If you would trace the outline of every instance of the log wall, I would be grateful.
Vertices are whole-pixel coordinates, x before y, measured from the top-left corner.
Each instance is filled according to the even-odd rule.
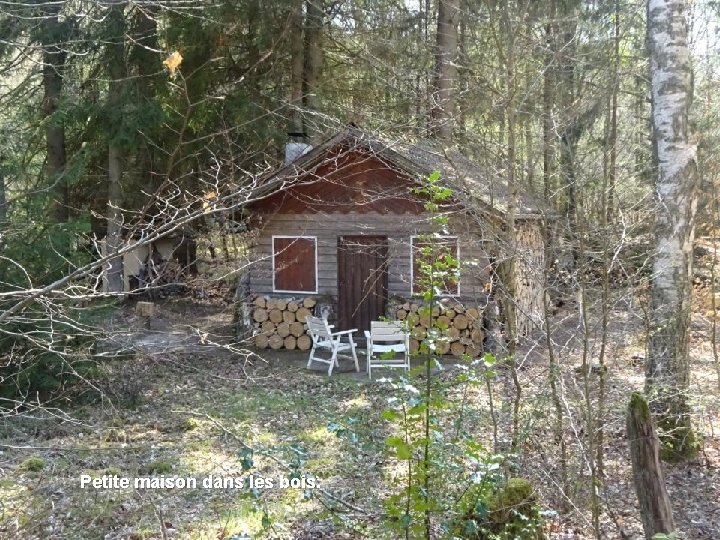
[[[272,295],[272,235],[313,236],[317,238],[318,294],[337,297],[337,245],[339,236],[350,235],[383,235],[388,237],[388,283],[389,295],[410,296],[411,236],[431,232],[433,228],[427,215],[363,213],[350,213],[344,214],[281,214],[266,216],[263,228],[256,241],[252,255],[254,261],[249,270],[249,291],[256,294]],[[465,299],[482,298],[485,293],[485,286],[489,281],[490,268],[481,233],[460,215],[450,221],[450,235],[459,236],[461,272],[459,297]]]

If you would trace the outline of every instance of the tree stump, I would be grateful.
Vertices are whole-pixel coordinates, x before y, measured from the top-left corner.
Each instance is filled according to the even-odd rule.
[[[295,312],[289,311],[283,311],[282,314],[283,318],[283,322],[290,323],[295,322],[296,318]]]
[[[268,313],[266,309],[264,308],[258,308],[254,310],[253,315],[253,319],[257,322],[261,323],[267,320],[268,318]]]
[[[641,516],[646,540],[651,540],[656,533],[672,533],[675,529],[670,501],[666,489],[664,474],[659,457],[659,441],[645,396],[638,392],[634,392],[631,397],[626,420],[627,435],[629,440],[634,480],[637,496],[640,504]]]
[[[272,309],[269,314],[269,318],[272,322],[277,323],[279,323],[283,321],[283,317],[282,313],[283,312],[278,309]]]
[[[297,341],[295,336],[289,335],[284,338],[284,348],[290,350],[292,350],[296,348]]]
[[[145,302],[141,301],[136,303],[135,310],[137,315],[144,318],[149,318],[155,316],[156,312],[156,305],[151,302]]]

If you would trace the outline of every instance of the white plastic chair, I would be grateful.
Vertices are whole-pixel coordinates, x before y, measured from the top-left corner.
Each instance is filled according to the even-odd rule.
[[[353,339],[353,334],[357,329],[348,330],[336,332],[330,332],[334,325],[328,325],[328,320],[312,316],[308,316],[306,320],[308,327],[308,331],[312,339],[313,344],[307,366],[308,369],[313,361],[329,364],[328,372],[328,376],[330,376],[334,367],[339,365],[337,359],[339,353],[349,350],[351,351],[352,357],[345,355],[339,355],[354,359],[356,371],[359,372],[359,366],[356,351],[356,345]],[[327,349],[331,354],[330,358],[326,359],[315,355],[319,349]],[[344,335],[349,339],[347,343],[342,342]]]
[[[367,370],[369,378],[372,379],[372,368],[380,368],[384,367],[410,369],[409,340],[409,333],[403,328],[402,323],[394,321],[387,322],[377,321],[372,321],[370,331],[365,331],[365,336],[367,340]],[[391,352],[402,354],[402,358],[395,357],[388,359],[383,358],[383,353]]]

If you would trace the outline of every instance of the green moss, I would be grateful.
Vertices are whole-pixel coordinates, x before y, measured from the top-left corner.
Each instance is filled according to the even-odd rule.
[[[195,429],[200,425],[196,418],[188,417],[181,422],[180,429],[182,431],[191,431]]]
[[[171,472],[173,468],[171,464],[165,460],[159,459],[148,463],[143,467],[141,469],[141,473],[146,474],[166,474]]]
[[[519,538],[530,540],[540,540],[544,539],[537,501],[533,486],[528,480],[520,478],[510,478],[505,485],[488,494],[488,486],[470,488],[459,504],[462,515],[460,523],[456,525],[453,532],[455,537],[471,540],[508,540]]]
[[[647,401],[643,393],[639,392],[634,392],[631,394],[630,405],[630,409],[641,415],[644,420],[649,420],[650,416],[649,405],[648,407]]]
[[[21,468],[26,471],[33,472],[38,472],[45,468],[45,461],[39,457],[34,456],[28,458],[21,464]]]

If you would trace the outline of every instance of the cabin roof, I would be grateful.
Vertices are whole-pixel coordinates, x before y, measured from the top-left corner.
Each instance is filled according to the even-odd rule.
[[[345,151],[364,151],[376,157],[391,167],[408,175],[420,185],[434,170],[441,173],[441,183],[453,189],[455,197],[467,206],[502,216],[506,215],[510,199],[507,183],[496,175],[489,174],[476,163],[465,156],[455,147],[446,148],[434,141],[422,141],[384,140],[354,126],[350,126],[330,137],[294,161],[266,174],[257,184],[258,188],[254,196],[256,200],[268,197],[275,193],[299,184],[312,183],[323,180],[321,176],[312,176],[325,161],[329,152],[341,146]],[[536,218],[542,215],[538,205],[529,195],[518,191],[515,212],[516,218]]]

